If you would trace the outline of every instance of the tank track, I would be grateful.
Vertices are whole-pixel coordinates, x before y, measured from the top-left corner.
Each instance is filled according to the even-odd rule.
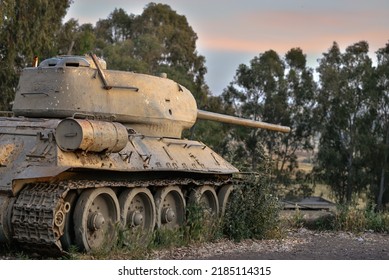
[[[115,189],[120,188],[132,188],[139,187],[156,188],[175,185],[184,187],[189,185],[198,186],[208,184],[217,187],[227,184],[231,184],[232,179],[202,180],[184,178],[171,180],[165,179],[161,180],[117,181],[101,181],[79,180],[72,180],[55,183],[30,183],[26,185],[20,193],[12,207],[12,216],[11,223],[13,230],[13,239],[24,249],[47,255],[59,255],[64,254],[60,239],[64,232],[66,214],[70,209],[70,204],[65,201],[66,194],[71,190],[79,190],[91,188],[108,187]]]
[[[63,198],[66,194],[67,190],[62,186],[57,184],[37,183],[30,183],[22,190],[13,206],[11,223],[13,230],[13,239],[27,249],[46,253],[51,252],[60,251],[61,247],[59,238],[63,233],[66,210],[66,205]]]

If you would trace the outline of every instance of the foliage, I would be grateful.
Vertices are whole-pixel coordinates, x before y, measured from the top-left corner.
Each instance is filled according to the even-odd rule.
[[[316,172],[320,173],[322,179],[330,185],[340,203],[351,203],[352,195],[366,189],[369,182],[366,164],[371,164],[364,159],[369,148],[372,132],[372,120],[374,116],[370,81],[373,74],[372,62],[368,55],[368,44],[364,40],[348,47],[344,53],[340,52],[338,45],[334,43],[328,53],[324,53],[317,71],[320,75],[320,87],[317,98],[318,105],[316,109],[318,132],[321,134],[317,159]]]
[[[377,66],[374,78],[372,81],[376,87],[376,93],[374,96],[375,117],[373,124],[374,127],[373,132],[369,140],[369,153],[367,154],[370,164],[370,171],[373,175],[373,182],[371,189],[373,197],[373,201],[376,201],[378,211],[384,209],[384,204],[389,201],[388,174],[389,138],[389,43],[387,43],[385,47],[381,48],[377,51]]]
[[[62,20],[72,0],[54,0],[50,1],[46,0],[36,0],[32,1],[22,0],[3,0],[1,5],[0,14],[1,21],[0,22],[0,110],[9,110],[11,106],[20,71],[26,66],[31,65],[34,56],[43,57],[54,56],[57,52],[57,36],[62,24]]]
[[[389,232],[389,214],[384,212],[379,212],[375,211],[375,207],[372,206],[362,209],[352,205],[338,205],[336,209],[329,212],[315,213],[317,217],[308,217],[308,214],[298,209],[294,212],[292,216],[288,221],[288,226],[297,228],[304,227],[314,230],[321,230],[342,231],[360,233],[358,232],[370,231],[384,233]]]
[[[204,78],[206,71],[205,58],[197,53],[196,47],[197,35],[187,21],[186,17],[178,14],[167,5],[163,4],[149,3],[141,15],[129,15],[122,9],[115,9],[107,19],[98,20],[94,29],[95,43],[89,50],[103,56],[111,69],[139,72],[149,74],[157,75],[161,73],[167,73],[168,77],[178,82],[189,89],[194,95],[200,107],[204,105],[209,93]],[[83,42],[84,38],[79,36],[78,41]]]
[[[187,218],[184,229],[184,235],[185,243],[187,244],[199,242],[206,242],[213,241],[221,237],[220,223],[220,219],[210,214],[203,206],[198,203],[191,202],[187,207]]]
[[[280,221],[279,216],[280,204],[272,189],[272,185],[269,181],[269,177],[265,175],[256,177],[256,175],[243,182],[231,195],[231,200],[228,204],[223,222],[223,232],[226,237],[233,240],[238,241],[251,238],[255,239],[278,238],[281,234]]]
[[[277,53],[273,51],[268,51],[261,55],[252,59],[249,66],[241,64],[237,70],[234,80],[223,93],[224,101],[235,105],[233,107],[238,109],[237,114],[242,117],[248,118],[257,121],[261,120],[276,123],[280,123],[279,116],[282,114],[274,114],[278,109],[283,107],[282,104],[286,102],[284,93],[283,80],[284,66]],[[252,172],[256,170],[258,163],[257,159],[261,153],[264,145],[268,144],[269,152],[272,153],[272,148],[275,143],[275,139],[270,139],[265,132],[257,129],[236,128],[233,137],[239,142],[243,144],[248,156],[247,158],[250,162]],[[273,102],[277,99],[278,103]]]
[[[266,153],[273,161],[273,173],[278,183],[289,185],[293,183],[291,179],[295,176],[298,168],[296,152],[304,150],[313,150],[313,145],[312,141],[314,133],[313,116],[314,100],[316,89],[316,84],[313,79],[313,71],[306,66],[306,57],[300,48],[292,48],[283,59],[274,51],[270,50],[252,59],[249,66],[241,64],[237,70],[234,80],[223,93],[224,102],[234,108],[237,115],[254,120],[290,126],[292,131],[286,135],[270,131],[258,130],[243,128],[235,128],[231,134],[231,138],[237,143],[232,151],[234,154],[238,154],[238,158],[247,162],[237,162],[247,170],[255,171]]]
[[[351,206],[339,206],[334,216],[333,223],[332,227],[336,230],[341,230],[345,231],[358,232],[369,230],[380,232],[387,232],[389,229],[389,217],[386,213],[375,212],[373,208],[361,209]]]

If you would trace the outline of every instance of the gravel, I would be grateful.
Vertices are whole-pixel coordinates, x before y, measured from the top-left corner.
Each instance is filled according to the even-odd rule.
[[[308,230],[304,228],[293,230],[289,230],[285,238],[277,240],[247,240],[237,243],[227,240],[223,240],[213,243],[208,243],[193,245],[186,247],[163,250],[154,252],[154,259],[239,259],[300,260],[389,260],[389,234],[385,234],[370,232],[356,234],[345,232],[320,232]]]
[[[196,259],[237,260],[251,259],[252,260],[389,260],[389,234],[370,232],[372,231],[356,234],[347,232],[321,231],[323,232],[309,230],[304,228],[297,229],[289,229],[283,239],[263,240],[244,240],[240,242],[234,242],[230,240],[224,239],[215,242],[194,244],[188,246],[154,251],[147,257],[151,259],[186,260]],[[27,256],[19,253],[2,253],[2,249],[0,246],[0,260],[29,259],[44,259],[44,257],[31,255]]]

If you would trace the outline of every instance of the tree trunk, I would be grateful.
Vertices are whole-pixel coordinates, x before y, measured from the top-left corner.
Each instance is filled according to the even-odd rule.
[[[75,42],[76,41],[72,40],[67,52],[67,55],[71,55],[72,53],[72,52]]]
[[[389,139],[389,126],[387,126],[386,132],[386,136],[384,150],[384,157],[381,170],[381,174],[379,187],[377,199],[376,204],[377,202],[377,210],[382,210],[383,206],[383,197],[385,190],[385,177],[387,162],[388,157]]]
[[[381,174],[379,188],[377,199],[376,203],[377,203],[376,209],[379,211],[381,211],[383,208],[383,203],[382,203],[384,191],[385,175],[386,164],[387,163],[384,163],[384,164],[381,169]],[[386,152],[385,152],[385,162],[386,162],[387,154],[386,156]]]
[[[347,178],[346,195],[346,202],[349,203],[351,202],[353,190],[353,156],[352,152],[350,152],[348,160],[347,172],[348,172]]]

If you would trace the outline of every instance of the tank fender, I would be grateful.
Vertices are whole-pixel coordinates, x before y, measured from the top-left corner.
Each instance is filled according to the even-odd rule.
[[[13,181],[13,193],[15,194],[19,192],[23,187],[23,186],[26,182],[27,181],[32,181],[43,180],[47,181],[48,179],[53,178],[64,172],[68,170],[70,168],[67,166],[31,166],[25,169],[16,176]]]

